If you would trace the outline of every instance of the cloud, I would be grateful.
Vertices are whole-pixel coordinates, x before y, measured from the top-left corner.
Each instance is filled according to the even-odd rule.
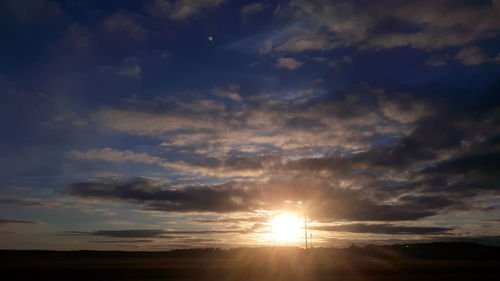
[[[220,112],[223,112],[226,108],[225,104],[217,102],[213,100],[209,99],[201,99],[203,100],[198,100],[187,103],[182,102],[178,102],[177,105],[180,107],[190,111],[197,114],[204,114],[202,113],[208,114]],[[232,98],[237,98],[237,94],[224,92],[220,94],[227,94]]]
[[[76,197],[133,204],[148,211],[213,213],[226,214],[296,209],[299,203],[309,207],[314,218],[325,222],[338,221],[410,221],[457,212],[470,212],[491,210],[485,197],[498,194],[498,171],[492,163],[498,162],[496,151],[498,126],[495,109],[487,107],[473,119],[468,118],[468,112],[454,111],[452,107],[430,102],[427,98],[406,93],[392,93],[379,89],[360,89],[340,95],[304,102],[299,99],[268,99],[264,102],[250,98],[238,108],[207,106],[211,110],[197,109],[198,101],[185,102],[173,101],[153,103],[136,101],[122,108],[103,108],[94,114],[94,121],[102,126],[138,135],[158,137],[166,148],[185,151],[194,157],[180,160],[166,161],[155,156],[109,150],[89,152],[88,157],[114,161],[133,161],[156,164],[176,170],[181,174],[215,177],[221,184],[194,184],[180,185],[143,179],[121,180],[94,180],[78,182],[69,186],[66,192]],[[86,152],[80,152],[79,157],[86,158]],[[381,145],[369,145],[378,140]]]
[[[266,170],[271,170],[279,167],[279,165],[283,163],[283,158],[270,155],[262,155],[264,156],[250,157],[239,156],[231,157],[226,157],[215,159],[210,159],[213,161],[207,162],[192,162],[178,161],[168,164],[169,167],[188,172],[221,177],[256,176],[264,174]]]
[[[455,59],[461,61],[463,64],[468,65],[476,65],[484,63],[488,61],[490,61],[484,55],[482,50],[478,47],[466,47],[461,50],[456,54]]]
[[[255,2],[257,3],[252,3],[244,6],[242,7],[241,12],[243,15],[248,15],[256,13],[266,8],[267,8],[268,5],[266,3],[262,2]]]
[[[68,236],[101,236],[117,238],[165,238],[164,233],[165,235],[165,230],[153,229],[134,229],[132,230],[100,230],[88,232],[80,231],[66,231],[61,233],[61,235]]]
[[[462,46],[486,38],[497,36],[500,32],[500,21],[498,3],[440,0],[427,3],[420,1],[398,1],[388,0],[372,2],[366,1],[330,1],[292,0],[286,8],[279,11],[278,16],[290,20],[290,24],[281,30],[279,35],[265,40],[271,40],[275,50],[283,52],[301,52],[311,50],[325,50],[351,46],[363,49],[369,49],[392,48],[406,46],[419,49],[434,50],[457,46]]]
[[[117,74],[122,76],[126,76],[134,78],[138,78],[141,76],[142,70],[141,65],[140,67],[139,59],[135,57],[127,57],[122,60],[122,61],[121,65],[117,71]]]
[[[201,212],[226,213],[280,210],[288,209],[295,210],[300,207],[299,201],[308,207],[310,212],[316,219],[328,221],[335,219],[346,220],[370,220],[389,221],[414,220],[434,215],[439,212],[441,206],[419,205],[412,202],[405,202],[377,203],[371,199],[361,190],[349,190],[342,188],[335,188],[335,183],[330,180],[320,180],[309,177],[290,177],[286,179],[279,179],[262,182],[232,182],[216,185],[197,185],[180,188],[174,188],[141,179],[122,182],[93,182],[72,184],[66,191],[67,194],[84,198],[132,203],[141,205],[145,210],[151,210],[173,212]]]
[[[490,222],[500,223],[500,219],[491,219],[487,220],[483,220],[483,221]]]
[[[297,69],[297,68],[301,67],[303,63],[299,61],[292,58],[288,58],[282,57],[280,58],[278,58],[275,65],[278,68],[285,68],[291,70]]]
[[[142,202],[147,205],[146,209],[171,211],[188,212],[192,211],[209,212],[227,212],[243,210],[247,210],[253,206],[246,206],[236,199],[242,191],[237,189],[233,189],[231,185],[221,186],[217,188],[198,186],[189,187],[179,190],[163,189],[155,183],[141,179],[137,179],[129,182],[93,183],[74,183],[67,191],[68,194],[85,198],[92,198],[110,200],[137,202]]]
[[[273,45],[272,41],[270,40],[265,40],[265,41],[261,43],[258,49],[258,52],[261,54],[266,54],[272,51]]]
[[[110,148],[105,148],[101,149],[94,149],[83,152],[74,150],[68,152],[69,156],[74,158],[88,160],[102,160],[114,162],[125,162],[129,161],[134,162],[151,164],[162,165],[165,161],[161,158],[152,156],[146,153],[136,153],[128,150],[124,151],[121,151]]]
[[[317,50],[324,51],[338,47],[335,43],[330,42],[328,38],[324,35],[319,33],[311,33],[303,28],[299,30],[293,30],[294,36],[288,39],[284,44],[278,45],[274,48],[276,51],[285,52],[300,52],[313,50]],[[275,44],[272,41],[268,40],[268,44],[272,46]]]
[[[382,120],[371,112],[366,112],[368,118],[363,118],[363,100],[350,99],[306,105],[288,101],[278,101],[271,103],[260,102],[256,104],[247,104],[244,111],[226,108],[222,111],[193,111],[201,108],[195,105],[191,108],[182,104],[175,109],[168,109],[164,111],[154,111],[135,109],[103,108],[92,115],[93,120],[99,125],[117,130],[139,135],[156,136],[171,135],[164,144],[172,146],[191,146],[204,147],[210,150],[227,149],[237,149],[248,146],[263,145],[276,146],[282,149],[293,149],[310,145],[318,146],[341,145],[353,146],[361,145],[363,137],[369,135],[360,134],[357,128],[366,126],[370,123]],[[301,127],[305,120],[310,120],[309,124],[314,121],[319,126],[311,127]],[[322,124],[332,130],[321,130]],[[347,107],[354,108],[348,115]],[[383,129],[383,125],[375,129]]]
[[[335,60],[332,61],[328,63],[328,66],[334,68],[339,68],[343,66],[352,64],[352,60],[351,57],[347,56],[343,56],[341,59]]]
[[[51,207],[51,208],[60,206],[57,203],[45,201],[39,199],[19,198],[0,198],[0,204],[6,204],[22,206],[33,207]]]
[[[206,120],[202,117],[191,114],[185,114],[174,112],[157,113],[138,110],[126,110],[107,108],[103,108],[94,114],[93,115],[93,119],[99,124],[119,130],[128,132],[133,134],[144,135],[160,135],[164,133],[183,129],[190,130],[198,130],[214,128],[215,125],[220,122],[210,115],[206,115]]]
[[[492,152],[476,153],[465,153],[455,158],[443,161],[425,170],[425,172],[433,174],[458,175],[468,175],[490,177],[496,181],[496,175],[500,172],[500,168],[495,164],[500,158],[500,153],[496,151],[490,151]],[[491,188],[495,188],[494,184]]]
[[[296,155],[305,158],[334,148],[342,150],[359,149],[369,149],[370,138],[387,136],[388,140],[410,134],[407,126],[433,114],[434,110],[427,102],[408,95],[398,97],[381,94],[353,94],[305,103],[300,101],[304,95],[314,94],[314,89],[292,92],[290,100],[276,100],[269,102],[257,100],[243,104],[241,108],[231,108],[217,102],[208,100],[185,102],[175,101],[164,105],[160,103],[154,111],[139,104],[126,108],[103,108],[91,115],[93,121],[103,127],[126,132],[130,134],[158,137],[162,139],[164,148],[177,149],[196,154],[196,158],[189,160],[166,161],[150,155],[135,155],[130,151],[121,152],[109,150],[91,152],[88,156],[93,158],[114,161],[133,161],[160,165],[186,172],[225,177],[262,175],[266,170],[274,171],[290,159],[281,155]],[[266,153],[267,156],[253,157],[258,153]],[[83,154],[72,154],[84,158]]]
[[[433,115],[435,109],[430,106],[428,102],[423,101],[416,99],[410,95],[406,94],[402,94],[398,99],[390,98],[386,96],[382,95],[379,99],[379,107],[385,116],[392,120],[397,121],[403,123],[413,123],[419,120],[429,116]]]
[[[431,66],[434,67],[439,67],[445,65],[452,60],[452,57],[450,55],[444,54],[446,55],[439,55],[433,56],[429,58],[425,61],[426,64]]]
[[[495,63],[500,63],[500,53],[493,59]]]
[[[266,219],[255,217],[262,211],[293,210],[300,205],[309,207],[314,218],[323,222],[379,221],[375,223],[342,225],[344,231],[386,234],[440,234],[439,228],[420,222],[429,218],[444,231],[462,231],[462,227],[446,227],[441,224],[449,215],[494,217],[500,190],[498,109],[492,80],[496,72],[483,75],[500,56],[491,52],[499,33],[498,1],[396,1],[292,0],[279,4],[270,28],[263,23],[251,31],[268,30],[267,34],[257,34],[249,45],[264,54],[274,53],[266,60],[275,76],[247,71],[220,79],[233,79],[237,86],[207,78],[200,83],[187,83],[199,91],[163,94],[157,79],[144,79],[145,93],[138,88],[111,90],[105,85],[95,93],[107,92],[107,97],[88,97],[86,105],[75,115],[64,112],[44,118],[38,109],[45,99],[8,90],[2,100],[14,100],[27,106],[5,109],[19,115],[15,128],[13,138],[6,138],[9,145],[19,139],[26,140],[27,147],[18,149],[3,148],[17,164],[4,164],[5,185],[26,184],[43,188],[43,198],[1,198],[0,205],[33,211],[45,206],[94,210],[94,201],[135,208],[154,216],[166,211],[192,219],[194,213],[212,214],[209,219],[191,220],[199,229],[212,224],[253,224]],[[27,68],[42,53],[51,55],[39,66],[62,75],[33,75],[36,81],[45,81],[44,76],[61,77],[62,84],[46,81],[38,91],[59,92],[90,92],[107,78],[85,75],[95,63],[92,58],[110,56],[113,65],[108,68],[111,80],[118,76],[139,78],[147,74],[146,66],[164,68],[155,64],[168,44],[176,59],[183,59],[175,39],[176,28],[198,29],[187,22],[219,7],[223,15],[236,8],[230,20],[238,22],[242,14],[271,13],[269,2],[228,3],[226,7],[222,1],[157,1],[146,1],[150,12],[167,19],[149,18],[122,10],[83,11],[76,24],[54,25],[56,33],[65,38],[40,52],[35,51],[25,59]],[[404,74],[389,69],[368,78],[375,85],[388,84],[386,89],[374,89],[364,85],[350,87],[374,68],[369,66],[360,72],[361,62],[375,64],[395,55],[399,57],[408,53],[427,59],[426,64],[435,67],[449,65],[418,76],[424,69],[404,65]],[[73,4],[44,0],[32,0],[22,4],[14,3],[25,19],[36,20],[64,16],[61,7],[73,9]],[[151,178],[126,179],[124,175],[92,177],[97,169],[128,174],[124,169],[138,168],[128,175],[146,171]],[[65,201],[50,197],[45,188],[60,186],[61,181],[67,184]],[[328,72],[327,65],[346,68],[331,79],[321,72],[309,71],[314,65]],[[193,235],[201,232],[162,230],[160,236]],[[239,233],[246,229],[209,229],[202,233]],[[127,234],[94,232],[96,237],[109,237]],[[77,77],[92,78],[82,89]],[[71,128],[57,124],[77,122],[82,126]],[[90,110],[88,120],[81,121],[82,110]],[[80,108],[58,103],[49,108]],[[52,120],[53,127],[38,127],[45,120]],[[59,159],[61,150],[69,149],[68,158]],[[420,223],[385,224],[381,222],[416,221]],[[294,80],[296,72],[304,72],[306,77]],[[140,92],[141,97],[126,98],[131,92]],[[30,150],[40,136],[43,143]],[[20,161],[24,153],[34,161]],[[43,146],[50,137],[52,150]],[[30,192],[5,190],[28,196]],[[309,82],[319,78],[325,81],[315,84]],[[380,49],[400,48],[391,52]],[[78,97],[67,98],[78,103]],[[246,218],[233,218],[236,213]],[[183,81],[174,81],[176,88]],[[119,104],[112,101],[122,97]]]
[[[14,219],[10,219],[0,218],[0,225],[9,224],[35,224],[38,223],[34,221],[20,220]]]
[[[119,243],[117,244],[124,243],[147,243],[154,242],[154,240],[148,240],[144,239],[140,240],[134,239],[136,240],[99,240],[87,241],[91,243],[108,244],[114,244]]]
[[[220,234],[243,233],[248,233],[252,229],[246,230],[178,230],[149,229],[131,229],[129,230],[108,230],[84,231],[65,231],[58,234],[64,236],[101,236],[113,238],[153,238],[174,239],[183,238],[187,236],[178,236],[181,235],[205,235]]]
[[[361,233],[381,234],[400,235],[417,235],[440,234],[450,234],[448,232],[453,230],[453,228],[445,227],[432,227],[410,226],[403,226],[388,224],[369,224],[355,223],[353,224],[336,225],[322,226],[314,226],[310,227],[311,230],[328,231],[340,232]]]
[[[239,217],[222,217],[215,219],[192,219],[187,222],[198,224],[222,224],[233,223],[252,222],[266,222],[270,219],[269,218],[265,216],[249,216],[251,217],[246,216],[242,217],[238,216]]]
[[[180,21],[185,20],[191,17],[199,14],[203,11],[207,11],[207,9],[213,8],[218,6],[226,0],[177,0],[173,1],[159,0],[153,0],[148,6],[148,10],[152,15],[160,17],[166,17],[172,20],[176,21]]]
[[[126,36],[130,39],[137,40],[142,40],[146,37],[147,31],[142,25],[139,16],[130,12],[122,11],[118,11],[105,18],[103,21],[103,30],[110,34],[114,34],[118,36]]]
[[[240,102],[243,100],[242,99],[239,93],[237,92],[239,88],[239,85],[230,85],[227,90],[221,89],[214,89],[213,92],[215,95],[221,97],[230,99],[236,101]]]

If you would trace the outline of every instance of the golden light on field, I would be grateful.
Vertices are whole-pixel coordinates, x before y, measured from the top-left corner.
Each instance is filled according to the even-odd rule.
[[[295,242],[300,240],[303,234],[302,221],[301,219],[293,215],[289,214],[282,214],[270,220],[271,231],[270,235],[270,239],[275,242]]]

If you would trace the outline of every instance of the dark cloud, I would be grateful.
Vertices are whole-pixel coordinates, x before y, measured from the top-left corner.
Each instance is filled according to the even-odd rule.
[[[134,229],[132,230],[100,230],[88,232],[82,231],[67,231],[60,233],[60,235],[67,236],[84,236],[88,235],[95,236],[101,236],[117,238],[164,238],[165,233],[163,230],[153,229]]]
[[[217,186],[196,186],[175,190],[162,188],[153,182],[141,179],[138,179],[127,182],[105,183],[79,183],[73,184],[66,192],[72,195],[89,198],[135,202],[145,204],[147,209],[156,210],[186,212],[194,211],[207,212],[225,212],[246,211],[251,210],[255,207],[249,202],[244,202],[237,199],[243,200],[247,197],[244,189],[235,188],[230,184],[224,184]]]
[[[0,198],[0,204],[6,204],[23,206],[34,207],[54,207],[58,205],[56,204],[51,204],[50,202],[46,202],[44,201],[31,199],[13,198]]]
[[[89,233],[92,235],[99,236],[113,237],[122,238],[133,238],[152,237],[152,238],[156,237],[160,237],[164,234],[166,234],[164,232],[160,230],[148,229],[141,229],[137,230],[100,230]]]
[[[315,226],[311,227],[312,230],[345,232],[358,233],[386,234],[397,235],[415,235],[438,234],[447,234],[455,228],[441,227],[431,227],[409,226],[401,226],[389,224],[365,224],[357,223],[355,224],[350,224],[327,226]]]
[[[491,207],[478,204],[474,200],[498,188],[497,150],[498,127],[494,103],[483,112],[457,111],[450,105],[429,102],[428,98],[417,98],[409,94],[391,94],[364,88],[362,94],[348,94],[328,100],[298,105],[278,102],[271,106],[258,103],[250,106],[246,112],[236,117],[235,124],[219,123],[230,135],[218,136],[222,139],[236,138],[237,145],[250,141],[241,139],[236,124],[249,128],[261,125],[287,129],[285,134],[288,141],[292,132],[299,130],[302,135],[323,140],[327,137],[319,132],[334,128],[337,122],[354,125],[348,129],[341,127],[342,134],[351,129],[353,134],[363,135],[366,127],[382,125],[389,129],[397,128],[396,134],[382,135],[385,143],[363,149],[359,152],[321,153],[321,157],[313,156],[291,158],[282,153],[252,153],[246,156],[224,154],[216,155],[221,151],[208,151],[196,160],[169,162],[156,156],[111,150],[108,158],[151,163],[189,173],[212,175],[220,178],[239,176],[250,177],[245,181],[231,181],[220,184],[192,184],[181,188],[143,179],[119,181],[74,183],[65,192],[71,195],[87,198],[134,203],[147,210],[174,212],[211,212],[220,213],[251,212],[263,210],[297,209],[299,201],[317,220],[386,221],[416,220],[457,210],[486,210]],[[188,137],[200,138],[189,112],[160,113],[145,121],[151,123],[141,126],[141,130],[151,126],[156,130],[163,130],[162,121],[179,120],[192,131]],[[89,158],[106,159],[102,151],[81,152]],[[180,125],[166,122],[166,131],[177,131]],[[204,130],[220,130],[209,122]],[[214,123],[220,122],[220,118],[210,114],[207,119],[213,118]],[[274,134],[269,141],[278,141],[282,137]],[[370,115],[380,121],[363,121]],[[120,116],[128,118],[130,113],[122,112]],[[323,144],[312,141],[317,149]],[[285,147],[291,143],[286,141],[280,147]],[[288,152],[298,151],[296,147]],[[256,176],[266,176],[262,180]],[[372,132],[367,136],[377,135]]]
[[[241,233],[239,234],[248,233],[253,231],[255,227],[251,227],[248,229],[222,230],[174,230],[152,229],[141,229],[119,230],[107,230],[85,231],[65,231],[58,234],[64,236],[101,236],[113,238],[155,238],[174,239],[186,237],[184,235],[201,235],[222,234]]]
[[[363,161],[374,167],[385,167],[393,169],[406,168],[430,161],[435,161],[445,152],[453,149],[457,150],[462,148],[464,140],[473,139],[481,133],[481,129],[486,129],[485,126],[471,121],[463,116],[458,116],[452,112],[447,112],[442,108],[440,114],[421,119],[414,123],[414,128],[411,133],[404,137],[395,145],[368,151],[355,156],[358,161]]]
[[[426,205],[420,205],[403,201],[388,204],[378,203],[364,194],[363,190],[351,190],[335,188],[326,180],[296,177],[291,179],[274,180],[265,183],[243,182],[233,182],[217,185],[203,185],[174,189],[141,179],[127,182],[103,183],[81,183],[73,184],[66,192],[72,195],[87,198],[135,203],[140,204],[147,210],[157,210],[175,212],[213,212],[224,213],[266,210],[295,209],[299,208],[298,202],[302,202],[317,219],[370,220],[394,221],[403,220],[414,220],[437,214],[442,206]]]
[[[94,241],[89,241],[87,242],[94,243],[107,244],[124,243],[145,243],[154,242],[154,240],[92,240]]]
[[[188,238],[186,239],[182,239],[181,242],[184,243],[206,243],[221,242],[221,240],[219,239],[201,238]]]
[[[221,234],[240,233],[238,234],[246,233],[250,233],[253,228],[253,227],[248,230],[211,230],[191,231],[166,231],[166,233],[171,234],[183,234],[187,235],[204,234]]]
[[[7,224],[35,224],[38,223],[34,221],[20,220],[14,219],[10,219],[0,218],[0,225]]]
[[[488,220],[484,220],[482,221],[489,222],[493,222],[500,223],[500,219],[490,219]]]
[[[418,196],[409,195],[401,197],[400,196],[400,200],[409,204],[407,205],[417,206],[428,209],[443,208],[444,208],[458,204],[457,202],[452,199],[439,196],[434,196],[424,195]]]
[[[500,152],[494,151],[493,152],[474,155],[464,155],[456,158],[441,162],[434,167],[427,169],[426,172],[431,173],[461,174],[468,174],[472,173],[479,174],[487,176],[495,176],[499,174],[500,168],[497,164],[499,163],[500,159]]]

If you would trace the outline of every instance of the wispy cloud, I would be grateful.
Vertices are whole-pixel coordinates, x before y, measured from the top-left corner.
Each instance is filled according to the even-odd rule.
[[[146,29],[142,26],[141,21],[139,16],[133,13],[129,12],[122,11],[118,11],[104,19],[102,25],[104,30],[110,34],[115,34],[119,36],[125,36],[130,39],[137,40],[142,40],[146,38],[147,33]]]
[[[142,69],[139,63],[139,59],[135,57],[128,57],[124,58],[116,73],[119,75],[131,77],[135,78],[139,78],[142,72]]]
[[[150,155],[146,153],[137,153],[129,150],[125,151],[121,151],[110,148],[105,148],[101,149],[94,149],[83,152],[74,150],[67,153],[69,156],[80,159],[93,160],[102,160],[114,162],[123,162],[130,161],[142,163],[162,165],[165,161],[161,158]]]
[[[156,16],[160,17],[164,17],[168,18],[172,20],[179,21],[185,20],[191,17],[199,14],[204,10],[216,7],[227,0],[175,0],[171,1],[163,0],[153,0],[148,7],[149,12]]]
[[[241,10],[241,13],[246,16],[247,15],[253,14],[258,12],[268,7],[269,6],[268,3],[264,2],[256,2],[254,3],[253,3],[243,6]]]

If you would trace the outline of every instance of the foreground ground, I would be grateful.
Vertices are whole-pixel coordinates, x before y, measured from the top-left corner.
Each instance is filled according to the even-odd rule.
[[[14,280],[114,280],[128,281],[151,280],[253,280],[257,281],[292,280],[461,280],[496,280],[500,274],[500,248],[461,243],[436,243],[420,245],[352,248],[344,249],[316,249],[308,251],[295,248],[270,248],[219,250],[215,249],[195,250],[179,250],[168,252],[100,252],[88,251],[66,252],[42,251],[0,251],[0,279],[5,281]]]

